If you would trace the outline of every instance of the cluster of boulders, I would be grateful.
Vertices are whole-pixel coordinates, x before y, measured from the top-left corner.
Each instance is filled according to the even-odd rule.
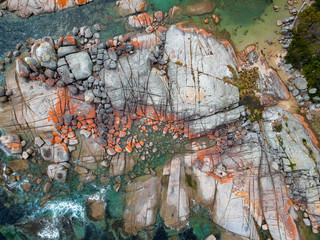
[[[292,27],[293,29],[293,25],[294,17],[292,16],[288,17],[290,18],[286,18],[282,20],[277,20],[277,26],[281,27],[281,34],[285,36],[281,37],[279,37],[278,40],[280,44],[283,44],[283,49],[288,49],[290,44],[292,40],[293,35],[291,32]]]
[[[39,147],[40,154],[44,160],[54,164],[48,165],[47,172],[48,176],[50,180],[54,180],[58,182],[66,182],[67,174],[67,169],[72,166],[68,163],[69,159],[69,151],[66,145],[59,143],[55,143],[54,136],[51,134],[43,134],[43,135],[35,138],[35,145]]]
[[[22,43],[18,43],[16,46],[16,49],[13,51],[9,51],[6,53],[6,57],[5,57],[4,61],[1,61],[0,59],[0,72],[3,71],[5,71],[5,65],[7,64],[11,64],[13,62],[14,58],[19,56],[20,55],[22,50],[24,49],[24,45]]]
[[[316,108],[320,108],[320,98],[315,94],[319,91],[315,88],[308,89],[308,83],[306,79],[301,74],[297,74],[288,79],[287,83],[289,84],[289,91],[291,91],[293,97],[295,97],[298,102],[300,107],[306,107],[311,111],[315,110]]]
[[[159,11],[157,12],[155,12],[154,15],[150,15],[147,13],[138,14],[138,15],[129,16],[128,21],[129,25],[135,28],[140,29],[144,29],[146,33],[151,33],[155,30],[158,29],[159,26],[162,25],[164,20],[167,15],[167,12],[164,17],[164,15],[163,12]]]
[[[7,102],[10,97],[12,94],[13,93],[11,89],[8,89],[4,87],[0,86],[0,103],[2,103]]]

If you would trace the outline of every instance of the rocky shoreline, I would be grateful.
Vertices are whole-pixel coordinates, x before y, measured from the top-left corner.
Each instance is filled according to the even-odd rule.
[[[296,224],[298,210],[304,213],[303,222],[317,234],[319,225],[319,165],[320,157],[317,139],[301,115],[290,113],[277,104],[281,101],[285,101],[294,96],[307,111],[318,111],[315,97],[310,98],[308,94],[316,94],[317,90],[309,89],[305,80],[301,75],[296,75],[288,82],[291,86],[287,89],[276,70],[268,65],[264,55],[258,52],[255,45],[251,45],[237,54],[229,42],[219,40],[202,29],[186,28],[181,24],[164,27],[168,15],[159,11],[153,14],[144,13],[128,16],[128,23],[141,32],[117,36],[105,42],[100,41],[100,24],[72,29],[73,35],[54,39],[49,36],[30,42],[15,63],[15,67],[6,73],[6,86],[0,89],[0,97],[2,104],[1,125],[8,133],[0,137],[1,144],[8,154],[16,155],[16,159],[1,165],[1,176],[5,185],[11,182],[18,182],[26,194],[42,187],[43,196],[39,204],[45,206],[52,201],[50,194],[55,183],[68,184],[71,173],[76,175],[80,182],[77,188],[81,193],[84,184],[100,181],[105,186],[112,186],[113,191],[125,194],[123,221],[123,232],[132,237],[145,230],[149,239],[153,237],[158,214],[166,227],[177,230],[186,229],[193,207],[200,206],[210,213],[212,221],[241,238],[259,239],[261,231],[274,239],[299,239],[302,234]],[[106,203],[101,199],[87,199],[86,212],[91,221],[105,220]],[[34,175],[29,171],[30,165],[45,166],[43,177]],[[289,74],[294,74],[290,66],[284,65]],[[131,14],[144,10],[135,8]]]

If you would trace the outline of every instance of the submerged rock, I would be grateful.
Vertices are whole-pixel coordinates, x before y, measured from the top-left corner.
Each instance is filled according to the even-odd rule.
[[[102,200],[88,199],[87,204],[87,214],[89,218],[95,221],[99,221],[103,219],[105,215],[105,208],[104,203]]]

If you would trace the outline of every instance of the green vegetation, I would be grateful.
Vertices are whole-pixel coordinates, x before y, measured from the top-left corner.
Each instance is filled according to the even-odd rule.
[[[246,96],[254,96],[256,91],[258,91],[257,84],[257,79],[259,78],[258,69],[256,67],[252,69],[240,71],[239,74],[239,78],[236,72],[233,68],[232,66],[228,65],[229,70],[230,70],[233,75],[233,80],[230,79],[226,77],[224,80],[226,82],[234,85],[238,87],[239,89],[240,95],[240,99],[244,98]]]
[[[295,68],[301,70],[307,80],[309,84],[309,88],[318,87],[320,86],[320,22],[320,0],[316,0],[316,2],[310,7],[301,12],[298,17],[299,22],[296,30],[291,30],[294,36],[286,57],[286,61],[291,64]]]
[[[274,131],[278,132],[278,133],[282,131],[283,126],[282,126],[281,122],[279,123],[277,123],[277,124],[273,126]]]
[[[195,190],[197,190],[197,183],[192,177],[192,175],[186,174],[186,182],[189,187]]]
[[[259,77],[258,68],[256,68],[240,71],[238,76],[236,71],[232,66],[228,65],[228,67],[231,72],[233,76],[233,79],[226,77],[222,80],[227,83],[237,86],[239,90],[240,103],[246,107],[246,108],[251,114],[249,118],[252,122],[261,120],[262,116],[263,107],[260,102],[258,98],[255,96],[255,92],[259,91],[257,84],[257,80]]]

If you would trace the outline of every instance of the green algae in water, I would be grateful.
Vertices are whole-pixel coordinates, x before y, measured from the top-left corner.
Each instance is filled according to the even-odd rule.
[[[176,5],[179,5],[185,2],[185,0],[168,0],[170,1],[162,0],[150,0],[149,5],[149,10],[154,11],[159,11],[168,12],[170,9],[171,8]]]

